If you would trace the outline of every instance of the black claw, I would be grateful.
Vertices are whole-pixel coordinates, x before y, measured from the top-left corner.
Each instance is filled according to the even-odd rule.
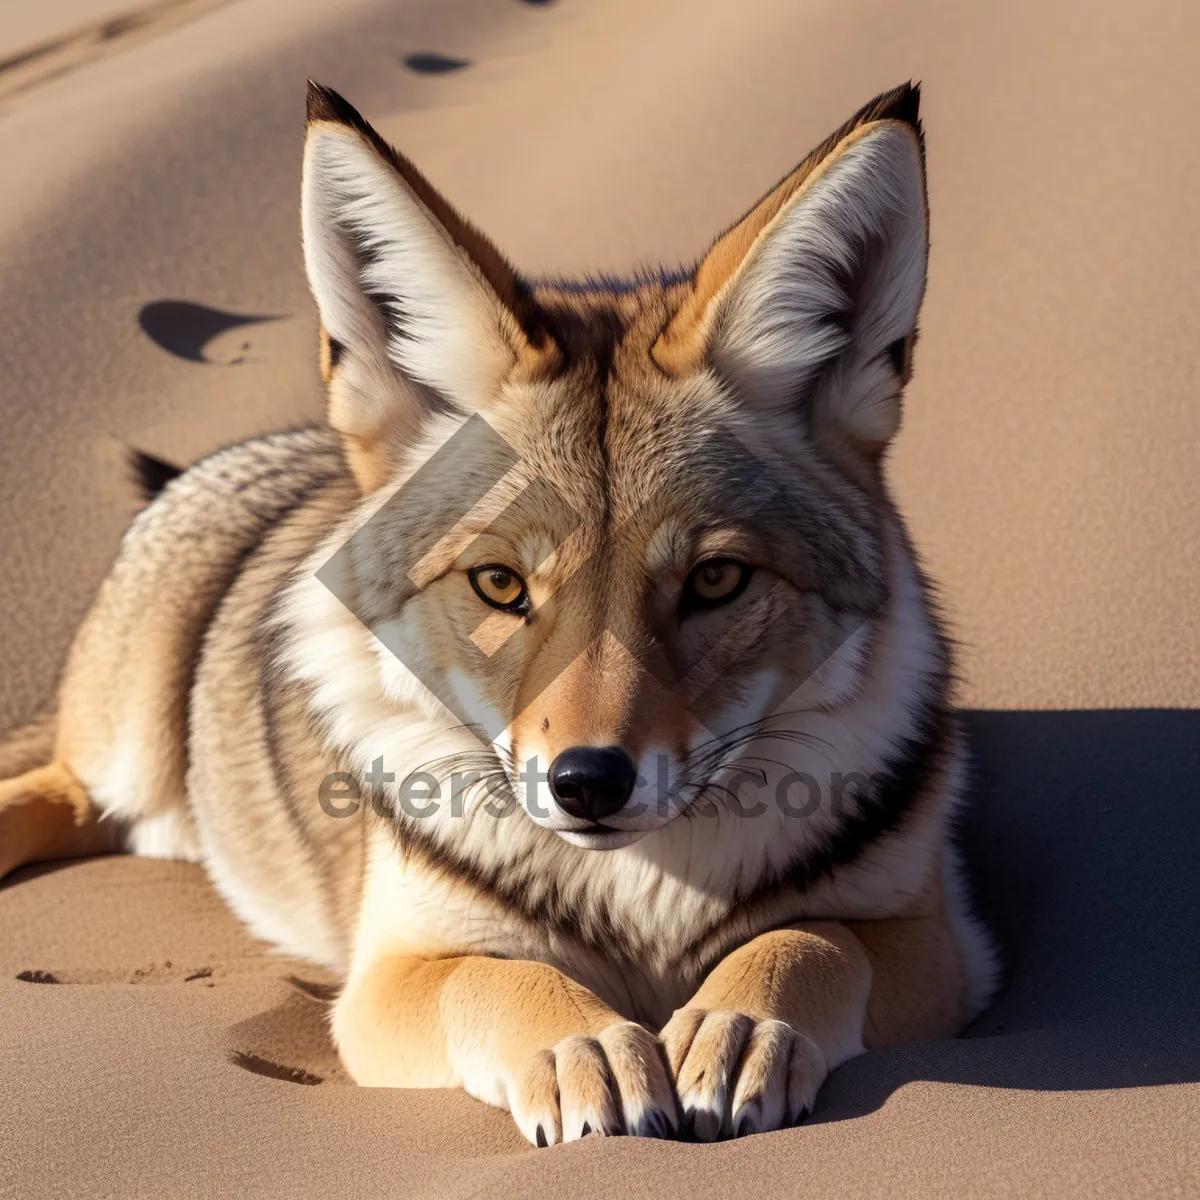
[[[592,1132],[591,1127],[589,1122],[585,1121],[581,1130],[581,1137],[585,1137]]]
[[[544,1148],[548,1146],[546,1135],[541,1124],[538,1124],[536,1131],[536,1145],[540,1148]]]
[[[746,1135],[750,1130],[750,1121],[749,1117],[743,1117],[738,1123],[734,1131],[734,1138],[740,1138]]]
[[[659,1111],[655,1111],[644,1117],[643,1136],[662,1139],[668,1137],[668,1124],[665,1114]]]
[[[806,1107],[801,1110],[797,1116],[794,1123],[796,1125],[802,1124],[811,1114],[811,1108]]]

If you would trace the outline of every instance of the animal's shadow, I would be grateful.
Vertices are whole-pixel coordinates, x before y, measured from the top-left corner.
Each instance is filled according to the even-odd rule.
[[[813,1121],[845,1119],[871,1112],[906,1082],[924,1080],[1038,1090],[1105,1089],[1200,1081],[1200,871],[1200,807],[1194,796],[1200,772],[1200,712],[1191,710],[1102,710],[1052,712],[996,711],[968,713],[976,777],[973,801],[960,828],[981,907],[1001,940],[1007,967],[1005,987],[995,1004],[959,1040],[886,1048],[853,1061],[834,1074],[819,1099]]]

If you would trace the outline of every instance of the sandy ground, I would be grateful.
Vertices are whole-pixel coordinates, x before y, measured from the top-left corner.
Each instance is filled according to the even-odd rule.
[[[1009,951],[1011,986],[965,1040],[875,1053],[838,1071],[805,1128],[713,1147],[594,1140],[541,1153],[524,1146],[507,1117],[458,1094],[361,1091],[343,1083],[322,1032],[321,978],[250,943],[193,867],[115,859],[30,871],[0,888],[0,1193],[16,1195],[428,1195],[949,1196],[1190,1194],[1200,1190],[1200,1012],[1197,770],[1200,766],[1200,419],[1196,364],[1200,335],[1200,149],[1191,118],[1200,100],[1200,8],[1183,0],[1136,5],[1032,0],[985,6],[923,0],[596,0],[537,4],[508,0],[256,0],[145,6],[140,21],[101,39],[87,32],[134,5],[65,1],[0,7],[0,58],[64,37],[72,58],[21,77],[0,68],[0,551],[0,728],[16,723],[49,699],[62,654],[135,504],[122,459],[128,445],[185,462],[225,442],[318,415],[313,315],[301,272],[296,211],[305,77],[342,89],[530,273],[612,270],[695,257],[711,236],[864,99],[906,77],[923,79],[934,243],[921,346],[891,475],[962,643],[962,699],[975,713],[981,795],[965,830],[982,894]],[[225,324],[187,305],[271,320]],[[431,54],[463,64],[431,74]]]

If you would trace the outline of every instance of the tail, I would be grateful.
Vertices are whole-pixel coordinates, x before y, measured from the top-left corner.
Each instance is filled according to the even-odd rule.
[[[67,764],[53,759],[56,723],[54,713],[47,713],[12,734],[0,744],[0,879],[20,867],[33,863],[107,852],[119,848],[120,828],[107,821],[102,825],[86,791]]]

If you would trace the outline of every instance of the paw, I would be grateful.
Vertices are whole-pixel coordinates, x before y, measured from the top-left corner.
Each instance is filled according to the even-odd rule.
[[[676,1086],[686,1125],[700,1142],[765,1132],[793,1125],[810,1112],[818,1090],[828,1071],[822,1054],[813,1041],[780,1020],[755,1021],[739,1012],[683,1009],[676,1012],[661,1035]]]
[[[517,1124],[529,1141],[540,1147],[575,1140],[590,1133],[667,1138],[678,1131],[679,1124],[674,1094],[657,1038],[639,1025],[626,1021],[609,1026],[596,1038],[578,1035],[565,1038],[552,1049],[540,1052],[530,1060],[511,1092],[509,1105]]]

